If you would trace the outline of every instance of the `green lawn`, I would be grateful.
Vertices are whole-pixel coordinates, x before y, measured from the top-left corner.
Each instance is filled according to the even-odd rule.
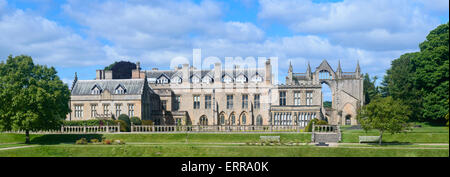
[[[16,147],[21,146],[25,146],[28,144],[18,144],[12,143],[14,144],[0,144],[0,150],[1,148]]]
[[[333,147],[318,147],[302,145],[298,146],[253,146],[237,145],[233,146],[207,145],[198,146],[190,145],[42,145],[42,146],[0,151],[0,157],[400,157],[448,157],[449,153],[448,149],[426,149],[410,148],[406,149],[392,148],[377,148]]]
[[[423,126],[420,128],[412,128],[412,130],[408,132],[404,133],[395,134],[393,135],[389,133],[383,133],[383,142],[410,143],[449,143],[449,131],[448,127],[440,126],[431,126],[424,124],[420,124]],[[349,129],[348,130],[349,126],[341,126],[342,134],[342,142],[347,143],[359,143],[359,136],[379,136],[379,131],[375,130],[371,130],[366,133],[365,131],[360,129],[358,130],[353,129]]]
[[[213,134],[199,133],[195,134],[165,133],[159,134],[90,134],[86,135],[76,134],[58,134],[38,135],[34,134],[30,135],[32,145],[33,144],[49,144],[72,143],[81,138],[92,139],[102,139],[102,137],[109,139],[120,139],[126,142],[153,142],[157,143],[162,142],[185,142],[200,143],[204,142],[213,143],[245,143],[259,140],[261,136],[280,136],[281,140],[287,142],[291,141],[298,142],[311,142],[311,134],[303,133],[298,134],[296,133],[289,133],[259,134],[255,133],[229,134]],[[0,143],[23,143],[25,140],[25,135],[13,134],[0,134]]]
[[[24,146],[25,134],[10,134],[0,133],[0,157],[98,157],[190,157],[436,157],[449,157],[448,147],[449,135],[447,127],[434,127],[425,125],[421,128],[415,128],[408,133],[394,134],[384,134],[383,142],[397,142],[398,144],[373,145],[369,144],[350,144],[358,142],[358,136],[371,135],[378,135],[377,131],[354,130],[343,125],[342,130],[342,137],[343,143],[336,147],[318,147],[311,145],[307,145],[311,139],[311,134],[305,133],[275,133],[271,134],[249,133],[218,134],[214,133],[191,133],[187,134],[179,133],[137,134],[128,133],[114,134],[50,134],[46,135],[36,134],[31,135],[31,143],[38,146],[1,150],[8,147]],[[280,136],[283,143],[294,142],[307,144],[291,146],[284,145],[264,146],[256,145],[250,146],[246,143],[259,141],[260,136]],[[125,141],[127,145],[74,145],[75,141],[81,138],[92,139],[120,139]],[[421,145],[416,143],[432,144],[434,145]]]

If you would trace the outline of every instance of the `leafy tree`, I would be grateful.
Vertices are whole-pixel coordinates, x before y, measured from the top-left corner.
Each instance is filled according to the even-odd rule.
[[[116,65],[117,63],[117,61],[115,61],[115,62],[105,67],[104,70],[112,70],[112,67]]]
[[[447,116],[446,114],[445,118],[447,121],[446,126],[449,126],[449,113],[447,113]]]
[[[34,64],[31,57],[22,55],[14,57],[9,56],[6,62],[1,61],[0,66],[0,131],[17,130],[24,130],[26,134],[26,143],[30,143],[29,131],[44,130],[59,128],[66,115],[70,112],[68,103],[70,98],[70,92],[67,85],[63,83],[57,75],[55,68]]]
[[[447,101],[449,98],[449,36],[449,23],[439,26],[430,32],[425,41],[420,44],[420,52],[403,54],[400,58],[393,60],[391,66],[383,80],[381,92],[383,96],[391,96],[395,99],[399,99],[409,106],[413,113],[411,117],[412,121],[424,121],[441,124],[445,124],[445,117],[449,109]]]
[[[391,64],[391,68],[387,70],[387,73],[384,77],[382,84],[382,96],[391,96],[395,99],[402,100],[406,104],[407,104],[414,114],[412,114],[410,118],[414,121],[423,120],[421,112],[422,112],[422,97],[418,96],[420,92],[416,88],[414,85],[415,72],[415,68],[411,62],[412,58],[417,57],[419,53],[417,52],[415,53],[408,53],[401,56],[397,59],[393,60]]]
[[[420,49],[420,54],[411,60],[416,69],[414,84],[416,89],[420,91],[420,95],[423,99],[422,106],[423,104],[423,112],[422,116],[427,120],[438,123],[445,123],[445,116],[448,112],[449,108],[447,101],[449,98],[449,23],[439,26],[430,32],[426,38],[426,40],[419,45]]]
[[[330,101],[324,101],[323,103],[323,107],[327,108],[331,108],[332,106],[332,102]]]
[[[118,118],[118,120],[122,121],[126,124],[123,125],[126,127],[127,131],[129,131],[131,126],[131,121],[129,117],[125,114],[120,114]]]
[[[319,120],[316,118],[312,119],[311,119],[305,128],[305,132],[312,132],[312,128],[313,128],[312,126],[314,122],[314,125],[327,125],[328,123],[324,120]]]
[[[129,132],[130,130],[130,126],[128,126],[126,122],[123,120],[114,120],[114,121],[116,125],[120,125],[120,132]]]
[[[132,70],[137,68],[136,64],[128,61],[121,61],[119,62],[115,62],[112,64],[104,68],[104,70],[112,70],[113,72],[113,79],[130,79],[132,76]]]
[[[388,132],[393,133],[391,134],[399,133],[410,128],[407,122],[411,113],[409,110],[408,106],[404,105],[401,101],[395,100],[389,96],[387,97],[379,97],[374,99],[367,105],[358,111],[357,119],[363,129],[367,131],[371,129],[377,129],[380,133],[380,137],[379,144],[381,144],[382,140],[383,133]]]
[[[367,72],[364,76],[363,85],[363,90],[365,101],[364,100],[365,104],[366,104],[370,103],[371,99],[372,99],[380,94],[379,93],[378,89],[375,85],[375,83],[378,78],[375,76],[374,76],[371,81],[369,74]]]

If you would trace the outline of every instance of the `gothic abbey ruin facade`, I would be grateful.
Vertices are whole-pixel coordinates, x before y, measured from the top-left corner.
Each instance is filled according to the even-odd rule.
[[[247,68],[236,66],[232,68],[224,68],[220,63],[216,63],[212,69],[198,69],[187,64],[168,70],[160,70],[155,68],[151,70],[141,70],[140,64],[136,62],[136,69],[131,70],[131,78],[125,79],[114,79],[111,71],[97,70],[97,76],[95,80],[74,81],[70,104],[73,111],[66,118],[70,120],[82,120],[98,118],[98,111],[104,115],[113,115],[117,117],[122,113],[152,121],[159,125],[296,125],[304,127],[314,118],[326,120],[331,124],[349,124],[356,125],[356,111],[363,103],[363,80],[358,62],[355,72],[342,72],[340,64],[335,72],[325,59],[313,72],[309,65],[305,73],[294,73],[294,67],[290,64],[285,84],[274,84],[273,80],[271,60],[267,60],[262,67],[252,68]],[[332,96],[332,108],[323,108],[322,83],[326,84],[331,88]]]
[[[286,80],[287,85],[302,85],[306,86],[310,85],[312,86],[317,85],[326,84],[330,87],[332,95],[332,104],[331,108],[327,108],[323,107],[323,102],[321,99],[321,118],[327,120],[330,124],[349,125],[356,125],[357,123],[356,119],[357,109],[361,107],[364,103],[363,84],[363,79],[358,60],[355,72],[343,72],[341,68],[340,61],[335,72],[325,59],[312,73],[309,64],[306,73],[294,73],[291,65]],[[323,99],[323,95],[319,98]]]

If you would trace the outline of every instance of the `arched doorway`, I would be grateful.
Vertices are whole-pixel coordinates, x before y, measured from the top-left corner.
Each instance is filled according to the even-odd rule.
[[[322,120],[326,120],[328,123],[328,120],[332,117],[333,113],[333,93],[329,84],[327,81],[323,81],[321,82],[322,100],[322,105],[321,110],[322,108],[321,115],[318,116],[320,116]]]
[[[199,122],[200,125],[208,125],[208,120],[206,116],[204,115],[200,117]]]
[[[351,114],[350,116],[349,114],[345,116],[345,125],[351,125]]]
[[[355,115],[356,115],[355,108],[351,103],[346,103],[342,109],[342,119],[341,119],[343,124],[348,125],[356,125],[357,123],[355,119],[356,118]]]

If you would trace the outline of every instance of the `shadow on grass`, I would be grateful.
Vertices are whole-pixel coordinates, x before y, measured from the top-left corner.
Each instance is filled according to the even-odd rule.
[[[98,139],[100,142],[102,139],[103,134],[48,134],[33,138],[32,137],[30,145],[31,144],[34,144],[47,145],[65,143],[74,143],[78,140],[82,138],[86,138],[89,142],[92,139]]]

